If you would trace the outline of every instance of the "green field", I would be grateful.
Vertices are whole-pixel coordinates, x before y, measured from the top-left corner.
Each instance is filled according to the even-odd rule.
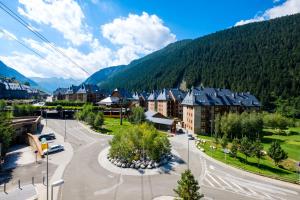
[[[216,150],[212,150],[210,149],[212,138],[208,136],[199,136],[199,138],[207,140],[206,144],[200,144],[199,147],[201,147],[205,150],[206,154],[218,160],[239,168],[258,174],[268,176],[273,178],[280,179],[291,182],[299,182],[299,178],[296,165],[300,160],[300,127],[297,128],[291,128],[289,129],[295,133],[292,135],[287,136],[279,135],[268,135],[263,137],[262,141],[265,151],[267,151],[272,141],[277,140],[280,142],[281,146],[288,154],[289,158],[281,163],[279,167],[276,167],[273,162],[268,156],[264,156],[260,161],[260,165],[258,166],[256,157],[251,157],[246,160],[244,155],[239,152],[236,159],[232,157],[228,154],[225,161],[225,154],[223,153],[220,144]],[[230,148],[231,144],[228,145]]]
[[[105,117],[104,120],[104,124],[101,130],[98,130],[102,133],[111,134],[125,130],[132,126],[133,126],[127,119],[123,119],[123,122],[121,126],[120,123],[120,119],[118,118],[111,118]]]

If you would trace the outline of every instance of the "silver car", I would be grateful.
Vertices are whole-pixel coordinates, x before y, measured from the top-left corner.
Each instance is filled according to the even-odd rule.
[[[62,151],[64,150],[64,146],[62,145],[52,145],[54,146],[50,146],[47,150],[46,148],[43,152],[44,152],[44,155],[48,153],[49,154],[57,152]]]

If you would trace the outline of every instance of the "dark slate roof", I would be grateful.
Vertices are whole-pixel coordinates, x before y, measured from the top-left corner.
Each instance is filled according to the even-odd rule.
[[[231,106],[237,106],[256,107],[260,107],[261,105],[260,103],[255,96],[251,95],[249,92],[245,93],[244,92],[240,93],[235,93],[230,90],[226,89],[212,88],[192,88],[191,90],[186,96],[182,102],[183,105],[214,106],[222,105]]]
[[[136,92],[135,91],[132,95],[133,99],[135,100],[139,100],[139,94]]]
[[[113,91],[118,91],[122,98],[127,99],[133,99],[133,97],[131,93],[125,89],[121,88],[117,88]]]
[[[187,93],[177,88],[172,88],[174,89],[170,89],[169,92],[173,95],[176,100],[177,101],[182,102],[185,97]]]
[[[156,91],[153,90],[149,95],[147,99],[147,100],[152,101],[156,100],[159,93],[160,92]]]
[[[62,95],[66,93],[68,89],[69,88],[57,88],[53,93],[54,96],[56,96],[60,94]]]
[[[170,98],[169,92],[165,89],[163,89],[157,97],[157,100],[164,101],[170,100],[171,96]]]
[[[73,94],[77,92],[79,88],[79,86],[77,86],[71,85],[66,92],[66,94]]]

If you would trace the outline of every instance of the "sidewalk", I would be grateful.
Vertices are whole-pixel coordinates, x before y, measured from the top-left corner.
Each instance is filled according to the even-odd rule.
[[[35,155],[31,147],[26,145],[15,145],[9,149],[9,151],[5,157],[4,163],[3,166],[3,170],[7,170],[15,168],[18,166],[21,166],[33,163],[37,162],[36,161]]]
[[[7,193],[1,192],[0,195],[0,199],[3,200],[25,200],[23,199],[30,200],[34,200],[38,199],[38,194],[36,189],[33,185],[29,184],[31,185],[22,186],[21,189],[17,188],[16,188],[13,190],[8,191]]]

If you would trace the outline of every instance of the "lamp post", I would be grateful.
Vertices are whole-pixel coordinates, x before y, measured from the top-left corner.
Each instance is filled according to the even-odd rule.
[[[57,181],[52,183],[51,188],[51,200],[53,200],[53,188],[61,185],[64,184],[64,180],[62,179],[61,179]]]
[[[120,112],[120,125],[122,125],[122,121],[123,107],[123,100],[124,99],[120,98],[120,103],[121,107]]]
[[[46,177],[47,175],[46,179],[47,193],[47,198],[46,199],[48,200],[49,196],[49,170],[48,161],[49,143],[47,143],[47,157],[46,172]]]
[[[188,149],[188,156],[187,160],[188,166],[188,171],[189,169],[189,139],[188,132],[187,130],[187,135]]]
[[[66,130],[66,113],[64,109],[64,113],[65,123],[65,128],[64,141],[65,143],[67,131]]]

